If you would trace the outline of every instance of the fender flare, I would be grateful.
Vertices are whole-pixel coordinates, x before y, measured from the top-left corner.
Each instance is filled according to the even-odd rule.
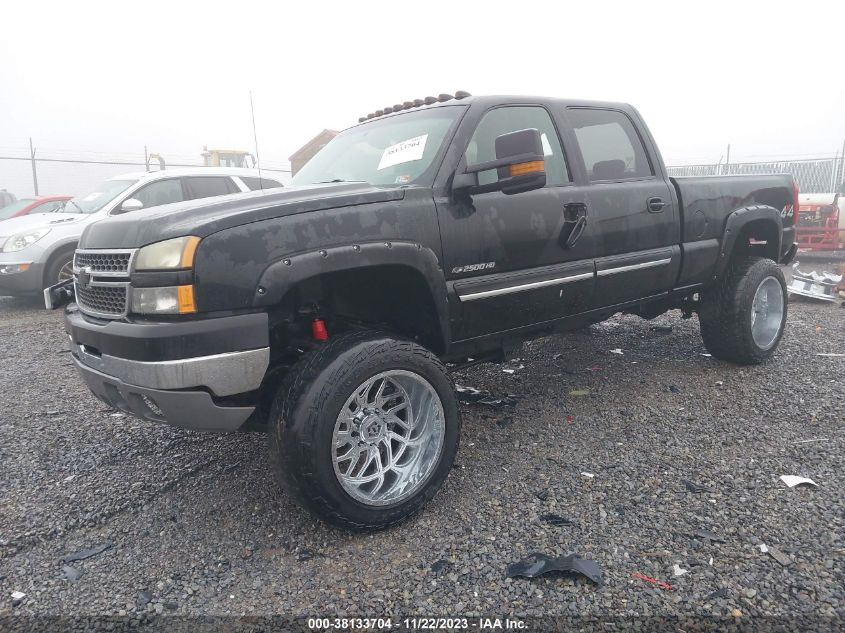
[[[780,211],[768,205],[753,205],[734,210],[727,218],[721,241],[721,245],[714,275],[714,280],[720,277],[726,269],[737,240],[741,234],[744,226],[753,221],[764,220],[771,222],[777,229],[777,238],[776,251],[779,258],[781,253],[782,235],[782,223]]]
[[[396,240],[367,242],[296,253],[270,264],[261,275],[254,290],[253,306],[268,307],[279,303],[290,288],[303,281],[324,274],[338,271],[388,265],[410,268],[421,274],[434,301],[445,352],[448,348],[451,340],[449,323],[447,291],[444,274],[434,251],[417,242]]]

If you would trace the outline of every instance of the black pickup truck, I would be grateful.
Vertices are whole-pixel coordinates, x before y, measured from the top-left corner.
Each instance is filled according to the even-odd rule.
[[[224,431],[267,429],[277,472],[288,489],[321,518],[349,528],[384,527],[411,515],[432,497],[447,476],[458,446],[460,415],[447,369],[506,358],[525,340],[585,326],[624,311],[649,319],[674,308],[699,317],[704,344],[714,357],[741,364],[760,363],[774,354],[784,330],[787,309],[784,279],[779,266],[792,258],[797,189],[789,176],[670,178],[650,132],[635,109],[625,104],[507,96],[472,97],[463,92],[389,106],[365,117],[331,141],[283,189],[166,206],[107,219],[87,227],[75,256],[73,282],[44,291],[48,306],[73,298],[65,313],[75,363],[93,393],[108,404],[139,417],[195,430]]]

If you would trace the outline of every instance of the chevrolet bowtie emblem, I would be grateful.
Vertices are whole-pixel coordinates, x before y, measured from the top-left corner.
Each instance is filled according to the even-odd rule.
[[[91,267],[85,267],[80,270],[77,276],[77,285],[83,288],[87,288],[90,283],[91,279]]]

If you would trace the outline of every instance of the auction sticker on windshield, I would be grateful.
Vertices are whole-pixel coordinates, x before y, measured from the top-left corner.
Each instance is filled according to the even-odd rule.
[[[387,147],[384,151],[377,169],[380,170],[396,165],[408,162],[419,160],[423,157],[428,134],[415,137]]]

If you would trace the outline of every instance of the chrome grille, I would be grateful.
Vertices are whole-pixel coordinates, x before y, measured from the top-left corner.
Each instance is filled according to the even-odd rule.
[[[115,250],[111,249],[95,250],[78,249],[74,255],[74,282],[76,301],[82,312],[98,317],[109,318],[120,318],[126,315],[128,310],[129,276],[132,269],[133,260],[136,250]]]
[[[128,275],[132,252],[112,252],[108,251],[102,252],[77,251],[75,255],[75,268],[90,268],[90,272],[95,273],[127,273]]]
[[[90,285],[84,288],[77,283],[75,286],[76,300],[82,311],[100,316],[115,317],[123,316],[126,312],[127,285]]]

